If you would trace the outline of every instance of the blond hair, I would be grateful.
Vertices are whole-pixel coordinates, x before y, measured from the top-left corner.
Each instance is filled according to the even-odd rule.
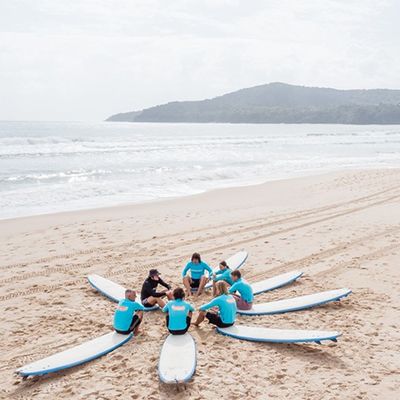
[[[224,294],[228,294],[228,289],[227,285],[225,281],[218,281],[216,285],[217,291],[219,294],[220,295]]]

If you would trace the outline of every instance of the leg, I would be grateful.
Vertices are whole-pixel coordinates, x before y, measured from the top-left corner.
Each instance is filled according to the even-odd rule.
[[[139,326],[141,323],[141,319],[138,315],[134,315],[130,328],[130,331],[134,333],[135,337],[138,334],[139,330]]]
[[[208,281],[208,278],[204,275],[203,275],[200,280],[199,288],[198,289],[196,295],[197,297],[202,294],[202,293],[204,289],[204,287]]]
[[[206,312],[204,311],[200,311],[196,320],[193,324],[194,325],[198,327],[204,320],[205,318]]]
[[[212,283],[212,294],[214,298],[216,295],[217,290],[216,285],[216,281],[213,280]]]
[[[161,297],[155,297],[151,296],[147,298],[147,304],[153,306],[156,304],[161,308],[163,308],[165,305],[164,299],[163,301]]]
[[[190,297],[191,293],[191,278],[189,276],[185,276],[183,279],[183,284],[185,288],[187,298],[188,297]]]

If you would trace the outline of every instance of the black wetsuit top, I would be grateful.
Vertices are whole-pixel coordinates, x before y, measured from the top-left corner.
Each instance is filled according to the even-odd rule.
[[[161,297],[165,295],[165,294],[161,292],[157,292],[156,289],[158,285],[159,284],[163,286],[169,290],[171,287],[160,278],[158,279],[160,280],[154,280],[149,277],[144,281],[141,292],[141,299],[142,301],[147,298],[151,296],[156,297]]]

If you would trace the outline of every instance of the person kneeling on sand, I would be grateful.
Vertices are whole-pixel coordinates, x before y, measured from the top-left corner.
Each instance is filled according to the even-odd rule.
[[[166,296],[169,300],[172,299],[172,294],[170,285],[166,283],[161,279],[160,274],[157,269],[150,269],[148,278],[144,282],[142,286],[141,295],[141,301],[144,307],[150,308],[157,304],[159,307],[164,308],[165,304],[164,300],[161,298]],[[156,289],[159,284],[163,286],[167,289],[159,292],[156,291]]]
[[[212,269],[208,265],[202,261],[199,253],[194,253],[191,258],[191,260],[185,267],[182,272],[183,281],[186,291],[188,298],[191,294],[191,289],[197,289],[197,296],[201,295],[204,287],[208,281],[205,271],[207,271],[210,278],[213,273]],[[189,270],[191,274],[191,277],[186,275]]]
[[[208,303],[203,305],[199,308],[200,311],[197,319],[194,323],[195,326],[199,326],[203,322],[206,317],[210,323],[217,326],[221,328],[232,326],[234,324],[236,317],[236,312],[237,308],[235,298],[231,295],[229,295],[227,285],[225,281],[220,281],[216,284],[219,295],[212,300]],[[218,312],[205,311],[211,309],[214,307],[218,308]]]
[[[184,301],[185,295],[185,291],[181,288],[176,288],[173,292],[173,296],[174,300],[170,301],[166,304],[162,310],[163,312],[167,313],[166,320],[166,324],[168,329],[171,334],[176,335],[182,335],[186,333],[189,328],[191,322],[192,314],[194,308],[189,302]]]
[[[243,280],[241,276],[241,271],[236,270],[231,273],[232,279],[234,283],[229,289],[229,293],[233,294],[236,301],[237,308],[241,310],[251,310],[254,297],[252,288],[250,284]],[[234,294],[236,291],[240,294]]]
[[[136,302],[136,291],[127,289],[125,292],[125,298],[119,301],[119,303],[114,314],[114,318],[113,325],[115,331],[121,334],[129,334],[133,331],[136,336],[139,330],[139,326],[142,321],[143,317],[143,313],[144,307],[140,303]]]
[[[224,281],[230,286],[234,283],[231,276],[231,271],[226,261],[221,261],[219,265],[219,270],[214,274],[213,275],[213,296],[215,296],[219,294],[217,290],[217,282],[222,281]]]

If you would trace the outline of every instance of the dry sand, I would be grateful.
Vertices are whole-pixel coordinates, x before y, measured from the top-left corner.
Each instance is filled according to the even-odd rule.
[[[264,399],[268,398],[287,399],[393,399],[399,396],[400,384],[400,290],[400,170],[367,170],[335,173],[312,177],[280,181],[255,186],[220,190],[189,197],[146,204],[0,221],[0,277],[1,327],[0,392],[2,398],[77,399]],[[159,312],[146,313],[142,335],[110,354],[87,364],[63,372],[25,381],[12,374],[17,367],[109,331],[115,305],[92,290],[84,278],[90,273],[98,273],[127,286],[139,288],[150,266],[157,265],[165,279],[179,285],[181,268],[193,251],[199,251],[211,265],[241,249],[249,250],[250,256],[243,272],[250,282],[295,269],[302,269],[306,274],[295,284],[258,296],[258,302],[350,286],[354,293],[342,302],[300,312],[264,317],[240,317],[238,321],[252,325],[285,328],[341,330],[343,335],[337,343],[290,345],[243,342],[218,335],[206,324],[200,329],[190,329],[198,345],[198,362],[196,374],[185,390],[160,384],[158,380],[157,365],[160,348],[166,335],[164,320]],[[194,301],[197,306],[209,299],[208,295]]]

